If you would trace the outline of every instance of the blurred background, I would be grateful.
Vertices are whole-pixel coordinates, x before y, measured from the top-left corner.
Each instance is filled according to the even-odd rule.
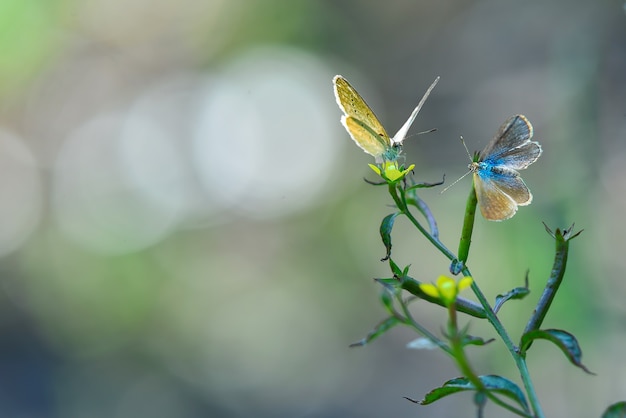
[[[622,1],[549,0],[542,2],[497,1],[215,0],[0,0],[0,415],[4,417],[99,418],[474,416],[470,394],[451,397],[430,406],[416,406],[401,397],[421,399],[426,392],[459,374],[443,352],[410,350],[406,346],[416,335],[397,328],[365,348],[347,348],[385,317],[373,278],[390,276],[378,232],[379,222],[390,210],[386,190],[365,184],[372,158],[356,147],[342,127],[330,80],[336,74],[343,74],[367,100],[391,135],[400,127],[436,76],[442,76],[410,133],[437,128],[435,133],[410,137],[405,143],[406,163],[415,163],[417,181],[452,181],[467,172],[468,157],[458,139],[462,134],[471,151],[482,149],[507,117],[521,112],[529,118],[545,153],[523,176],[535,199],[508,222],[494,223],[477,218],[469,265],[489,299],[521,284],[529,268],[532,295],[505,305],[499,316],[517,340],[549,274],[555,245],[541,223],[563,228],[574,223],[585,232],[572,243],[567,277],[544,327],[565,329],[578,336],[591,376],[570,365],[560,351],[548,343],[536,342],[527,359],[547,416],[599,416],[607,405],[626,398],[626,331],[624,238],[626,231],[626,12]],[[419,280],[432,281],[448,271],[448,262],[401,219],[394,233],[394,259]],[[469,176],[443,194],[436,188],[420,193],[436,215],[444,243],[456,250],[470,180]],[[519,383],[518,373],[501,342],[467,350],[479,374],[500,373]],[[414,315],[438,333],[446,320],[441,309],[416,302]],[[473,333],[488,339],[495,335],[487,325],[464,318]],[[511,416],[489,404],[487,416]]]

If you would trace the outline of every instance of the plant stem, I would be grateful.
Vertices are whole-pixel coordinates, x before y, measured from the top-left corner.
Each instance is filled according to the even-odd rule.
[[[413,317],[410,311],[406,302],[398,295],[398,301],[402,309],[404,315],[404,319],[398,314],[396,314],[396,317],[401,320],[405,323],[413,327],[420,333],[447,353],[452,354],[451,349],[441,340],[425,328],[418,323]]]
[[[520,355],[514,355],[514,358],[524,385],[526,391],[531,405],[536,418],[546,418],[542,410],[536,393],[527,367],[525,358]]]
[[[403,191],[401,191],[402,195],[402,199],[397,193],[398,189],[395,184],[389,184],[389,192],[398,208],[414,225],[427,239],[449,259],[452,260],[456,258],[454,254],[440,241],[429,233],[417,220],[409,210],[405,200]]]
[[[554,234],[546,225],[546,229],[551,236],[555,238],[556,248],[554,261],[550,276],[547,282],[543,292],[524,331],[524,334],[531,331],[539,329],[547,313],[559,287],[563,279],[566,267],[568,256],[569,241],[578,235],[581,231],[577,233],[573,233],[573,225],[569,229],[561,230],[557,228]]]
[[[501,400],[495,395],[487,390],[481,379],[476,374],[472,369],[465,354],[462,341],[463,336],[459,333],[458,329],[456,311],[453,304],[448,307],[449,316],[448,333],[452,351],[451,354],[455,360],[461,372],[474,386],[478,392],[483,394],[494,403],[518,415],[528,417],[527,413]]]
[[[471,287],[478,300],[485,310],[488,320],[501,338],[513,358],[520,373],[520,375],[536,418],[543,418],[544,416],[533,386],[524,358],[519,353],[516,347],[486,299],[484,295],[474,280]],[[464,276],[471,276],[469,269],[464,267],[463,272]]]
[[[473,183],[467,201],[461,237],[459,242],[458,259],[464,266],[466,263],[468,258],[475,217],[477,202],[477,200]]]
[[[493,310],[486,298],[474,280],[471,287],[479,302],[484,309],[488,320],[502,340],[513,358],[517,366],[536,418],[543,418],[544,416],[533,386],[525,361]],[[400,189],[401,196],[398,195],[398,186],[394,184],[389,184],[389,191],[397,207],[432,244],[445,256],[451,261],[459,260],[464,261],[459,257],[455,256],[446,246],[428,232],[411,213],[408,208],[404,196],[404,192]],[[474,187],[472,184],[472,189],[467,202],[462,235],[459,250],[463,252],[466,262],[468,255],[475,216],[476,204],[476,200]],[[460,266],[464,276],[472,276],[470,271],[464,263]]]

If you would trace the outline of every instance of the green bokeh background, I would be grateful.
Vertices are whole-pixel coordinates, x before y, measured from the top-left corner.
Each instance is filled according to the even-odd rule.
[[[624,399],[626,393],[624,248],[626,197],[626,15],[623,1],[413,1],[91,0],[0,0],[0,417],[288,417],[473,416],[470,396],[462,395],[420,408],[401,397],[418,398],[458,373],[442,352],[406,349],[415,334],[398,328],[366,348],[349,349],[347,345],[363,337],[384,315],[373,278],[389,275],[378,233],[379,222],[390,210],[384,189],[365,185],[371,159],[353,144],[341,126],[331,87],[332,75],[343,74],[362,93],[391,134],[396,132],[436,75],[442,77],[418,118],[412,133],[437,127],[437,132],[408,138],[404,152],[419,181],[453,180],[464,174],[469,160],[458,139],[461,134],[471,150],[483,148],[505,118],[523,112],[533,124],[544,154],[523,176],[533,193],[534,203],[503,224],[477,219],[470,258],[473,275],[489,298],[521,284],[529,268],[532,294],[525,300],[507,303],[499,315],[516,340],[551,269],[554,244],[541,223],[563,228],[574,222],[585,232],[571,244],[569,272],[544,326],[569,330],[579,338],[586,366],[599,375],[590,376],[571,366],[556,348],[538,341],[529,354],[530,369],[547,416],[599,416],[608,404]],[[448,263],[401,219],[394,230],[394,259],[420,280],[430,281],[447,272]],[[436,188],[421,193],[437,217],[443,242],[456,249],[470,179],[466,178],[443,194]],[[518,382],[517,372],[501,343],[468,350],[480,374],[500,373]],[[417,302],[414,315],[436,332],[446,320],[443,310]],[[471,331],[488,339],[494,334],[490,327],[471,319]],[[509,416],[489,405],[487,416]]]

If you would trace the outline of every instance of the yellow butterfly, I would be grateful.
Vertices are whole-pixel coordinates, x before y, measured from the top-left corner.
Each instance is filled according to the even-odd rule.
[[[342,75],[336,75],[333,79],[334,91],[337,103],[344,114],[341,118],[342,123],[355,143],[367,153],[373,156],[378,164],[387,161],[396,161],[400,155],[402,143],[409,129],[427,98],[439,80],[438,76],[426,92],[417,106],[404,124],[391,139],[374,113],[364,100]]]

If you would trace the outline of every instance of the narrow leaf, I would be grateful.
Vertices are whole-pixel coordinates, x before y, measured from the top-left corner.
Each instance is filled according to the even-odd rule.
[[[609,406],[603,414],[601,418],[626,418],[626,402],[622,401]]]
[[[459,329],[459,334],[461,338],[461,342],[462,346],[472,345],[483,346],[495,340],[493,339],[485,340],[479,337],[474,336],[467,333],[469,328],[469,324],[468,324],[460,330]]]
[[[385,261],[389,259],[391,254],[391,249],[392,245],[391,240],[391,232],[396,218],[399,213],[400,212],[396,212],[386,216],[382,221],[380,228],[380,233],[383,243],[386,248],[386,256],[380,260]]]
[[[524,411],[529,412],[529,408],[524,394],[517,384],[516,384],[510,380],[498,375],[484,375],[478,377],[489,391],[495,392],[505,396],[518,403],[522,407]]]
[[[403,278],[407,276],[411,265],[407,265],[403,270],[402,272],[402,276],[399,276]]]
[[[487,340],[485,340],[482,338],[474,336],[469,335],[465,335],[462,340],[461,342],[463,346],[472,345],[481,346],[485,345],[494,341],[496,339],[492,338]]]
[[[522,299],[530,293],[529,287],[517,287],[502,295],[502,294],[497,295],[496,298],[494,308],[494,313],[497,313],[504,303],[509,300],[516,299]]]
[[[442,306],[444,305],[441,299],[430,296],[423,292],[420,287],[420,282],[410,277],[407,276],[402,278],[401,282],[401,287],[413,295],[432,303]],[[458,297],[455,304],[457,311],[479,318],[486,318],[486,314],[484,308],[473,301],[460,297]]]
[[[509,398],[514,401],[522,407],[524,411],[528,412],[529,410],[524,394],[518,386],[513,382],[503,377],[495,375],[478,376],[486,390],[500,394]],[[430,392],[420,401],[412,401],[423,405],[430,404],[442,398],[452,394],[464,391],[474,391],[478,389],[466,378],[462,377],[446,381],[443,386],[435,389]]]
[[[426,219],[429,225],[430,233],[433,238],[439,239],[439,232],[437,224],[433,214],[427,204],[423,200],[419,198],[414,190],[407,190],[406,193],[407,200],[407,204],[414,205],[422,214]]]
[[[595,374],[590,371],[581,363],[582,351],[575,337],[571,334],[565,331],[556,329],[549,329],[545,330],[536,330],[525,333],[521,339],[521,349],[523,354],[535,339],[544,339],[550,341],[559,347],[568,358],[572,364],[580,368],[589,374]]]
[[[375,339],[390,329],[402,322],[396,317],[390,317],[385,320],[381,322],[363,339],[353,343],[349,345],[352,347],[363,346]]]
[[[400,270],[399,266],[394,262],[392,258],[389,258],[389,261],[390,267],[395,276],[399,277],[404,277],[404,274],[402,270]]]
[[[425,395],[424,399],[420,401],[416,401],[409,398],[405,398],[415,403],[422,405],[427,405],[452,394],[469,390],[473,390],[475,389],[473,386],[469,387],[462,387],[454,385],[448,385],[449,383],[459,379],[454,379],[447,382],[442,386],[434,389]]]
[[[369,184],[375,186],[380,186],[389,184],[385,181],[381,181],[379,182],[368,180],[367,178],[363,178],[364,181]]]
[[[374,280],[378,283],[379,283],[386,289],[390,291],[393,291],[400,287],[400,282],[395,278],[375,278]]]
[[[380,298],[382,303],[385,307],[389,313],[393,315],[394,310],[393,301],[393,293],[384,287],[381,293]]]
[[[411,191],[420,188],[429,188],[441,185],[443,185],[445,181],[445,176],[444,174],[442,181],[431,183],[425,182],[411,185],[411,186],[406,189],[406,191]]]

